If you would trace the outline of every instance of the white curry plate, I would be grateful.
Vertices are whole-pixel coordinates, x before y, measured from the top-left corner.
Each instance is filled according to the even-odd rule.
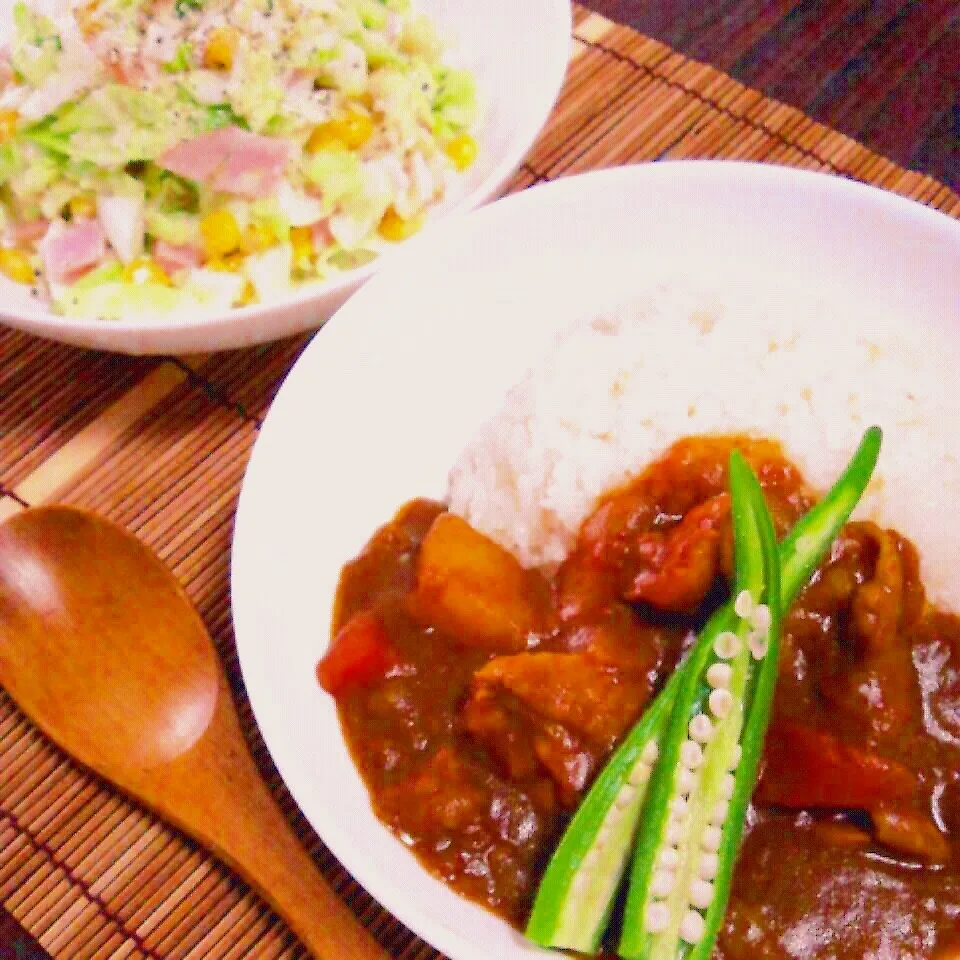
[[[405,501],[416,496],[443,497],[447,472],[475,428],[491,414],[549,339],[578,316],[589,315],[660,276],[709,278],[728,309],[765,289],[775,296],[811,296],[830,290],[900,311],[905,323],[951,324],[960,316],[960,225],[918,204],[839,178],[767,166],[726,163],[674,163],[610,170],[538,187],[439,226],[398,253],[319,333],[292,370],[273,404],[252,456],[240,499],[233,551],[233,609],[243,677],[263,736],[285,781],[308,820],[349,871],[392,913],[453,960],[523,960],[542,955],[503,922],[447,889],[377,820],[342,739],[333,701],[317,685],[314,668],[328,641],[332,604],[340,568]],[[809,322],[824,325],[824,363],[829,363],[829,324],[842,321],[821,304]]]

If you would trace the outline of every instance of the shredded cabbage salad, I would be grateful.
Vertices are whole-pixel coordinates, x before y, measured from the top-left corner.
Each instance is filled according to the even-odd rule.
[[[448,64],[433,23],[404,0],[33,0],[14,6],[14,35],[0,51],[0,294],[10,302],[40,304],[61,314],[126,320],[271,301],[299,283],[321,280],[371,261],[388,243],[399,242],[419,230],[429,209],[443,198],[452,178],[475,160],[476,92],[471,73]]]

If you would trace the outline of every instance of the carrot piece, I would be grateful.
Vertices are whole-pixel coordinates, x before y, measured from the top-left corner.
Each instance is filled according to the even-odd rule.
[[[337,633],[328,651],[318,665],[317,673],[320,684],[332,696],[337,697],[353,688],[368,685],[384,677],[398,659],[388,637],[382,620],[375,614],[365,610],[351,618]]]
[[[883,804],[897,805],[910,802],[916,790],[916,776],[903,765],[841,741],[830,733],[781,720],[770,729],[765,750],[765,770],[754,798],[759,804],[792,808],[828,808],[872,810]]]
[[[951,849],[949,840],[937,827],[928,813],[923,813],[907,810],[893,810],[885,807],[871,812],[877,841],[892,849],[934,864],[943,864],[949,860]]]
[[[869,833],[862,829],[851,824],[838,822],[815,822],[811,830],[817,838],[821,845],[847,850],[862,850],[870,846],[872,839]]]

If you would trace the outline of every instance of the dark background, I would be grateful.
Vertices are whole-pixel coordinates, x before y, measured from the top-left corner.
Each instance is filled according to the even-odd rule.
[[[902,165],[927,173],[957,189],[960,185],[960,0],[805,0],[800,3],[781,0],[581,0],[591,9],[670,45],[686,55],[705,62],[851,136]]]

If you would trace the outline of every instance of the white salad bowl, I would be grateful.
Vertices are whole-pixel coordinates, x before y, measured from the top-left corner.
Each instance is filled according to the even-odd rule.
[[[520,163],[547,119],[561,87],[569,55],[572,24],[570,0],[482,0],[417,0],[417,7],[431,17],[449,43],[449,60],[474,72],[482,112],[477,159],[469,171],[455,179],[449,197],[433,211],[425,232],[446,216],[473,209],[499,194]],[[288,295],[264,304],[170,320],[150,319],[140,323],[67,318],[45,310],[15,307],[0,302],[0,323],[78,346],[135,354],[184,353],[231,349],[280,338],[320,326],[397,250],[391,248],[373,263],[325,281],[293,289]],[[16,0],[0,0],[0,39],[12,35],[12,11]]]
[[[534,188],[436,228],[401,251],[330,321],[304,352],[279,392],[256,444],[240,497],[232,559],[232,597],[236,636],[245,684],[265,742],[299,806],[326,844],[365,888],[404,923],[453,960],[525,960],[546,955],[497,918],[457,895],[424,870],[406,847],[377,820],[342,737],[334,701],[319,688],[314,670],[328,643],[333,601],[341,567],[404,502],[416,496],[443,498],[448,472],[470,437],[561,328],[627,297],[641,297],[660,281],[705,283],[728,316],[756,317],[758,305],[792,303],[823,337],[823,376],[831,374],[830,332],[837,323],[868,325],[874,310],[895,311],[905,325],[954,329],[960,312],[960,224],[915,203],[843,179],[768,166],[697,162],[657,164],[599,172]],[[945,444],[955,449],[957,423],[941,424]]]

